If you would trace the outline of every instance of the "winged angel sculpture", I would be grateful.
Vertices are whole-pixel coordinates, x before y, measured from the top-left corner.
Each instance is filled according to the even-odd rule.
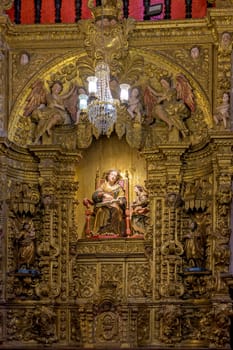
[[[150,86],[147,86],[144,93],[144,103],[145,103],[147,119],[148,123],[151,123],[154,119],[158,119],[164,121],[168,125],[169,131],[174,127],[178,130],[183,137],[189,135],[189,131],[184,121],[190,116],[190,113],[195,111],[195,107],[194,96],[192,89],[188,81],[184,75],[178,74],[175,80],[175,85],[171,80],[167,78],[161,78],[160,81],[161,87],[161,91],[157,91]]]
[[[78,90],[78,86],[71,85],[69,89],[66,93],[62,93],[63,89],[63,83],[60,81],[55,81],[51,84],[50,89],[46,89],[44,82],[38,79],[32,87],[32,90],[26,101],[27,102],[24,111],[24,115],[27,117],[31,117],[32,122],[36,124],[34,136],[34,143],[36,144],[40,142],[44,134],[47,134],[47,136],[51,136],[52,131],[53,127],[57,125],[70,124],[76,121],[77,112]]]

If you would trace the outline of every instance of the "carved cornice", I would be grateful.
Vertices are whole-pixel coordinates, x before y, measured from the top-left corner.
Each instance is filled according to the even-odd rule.
[[[127,239],[112,240],[108,242],[106,239],[104,240],[99,239],[98,241],[90,240],[82,240],[78,241],[77,245],[78,259],[88,257],[88,258],[93,257],[95,260],[99,255],[99,257],[103,256],[107,254],[111,254],[111,258],[116,257],[128,256],[129,252],[131,257],[138,256],[145,257],[145,244],[144,240],[138,239],[127,240]]]
[[[29,164],[29,167],[34,168],[37,163],[28,150],[19,146],[18,145],[11,142],[6,138],[0,138],[0,155],[5,155],[10,159],[14,161],[18,162],[31,163],[26,165],[28,166]]]
[[[208,17],[210,21],[218,32],[222,32],[226,30],[232,32],[233,22],[233,9],[231,8],[215,8],[217,9],[212,9],[212,10],[208,12]]]
[[[208,10],[207,18],[201,19],[189,20],[181,20],[178,22],[174,20],[164,21],[141,21],[135,22],[135,28],[129,38],[129,43],[130,47],[136,47],[146,42],[146,47],[151,44],[152,45],[157,42],[162,46],[168,43],[177,44],[184,42],[183,38],[189,36],[189,44],[198,42],[201,43],[210,43],[213,38],[213,26],[218,33],[226,30],[231,31],[233,24],[233,19],[232,15],[233,11],[231,8],[219,9]],[[81,33],[78,24],[58,24],[38,26],[39,25],[22,25],[18,26],[11,23],[7,16],[0,16],[0,31],[4,29],[7,34],[7,40],[10,45],[16,48],[22,47],[22,41],[24,44],[24,48],[40,48],[43,41],[43,47],[47,48],[51,47],[55,51],[59,48],[74,48],[74,42],[78,42],[77,47],[84,47]],[[20,41],[18,39],[20,35]]]
[[[174,44],[174,39],[176,44],[183,43],[184,42],[183,38],[189,35],[189,43],[195,43],[197,40],[202,43],[207,43],[211,42],[212,32],[211,24],[207,22],[213,17],[214,21],[218,20],[217,24],[231,25],[231,23],[219,15],[217,16],[214,15],[208,18],[206,18],[193,21],[191,20],[180,20],[179,22],[171,20],[169,22],[155,21],[135,22],[135,28],[130,35],[129,40],[130,47],[136,47],[146,42],[145,49],[150,42],[152,46],[156,41],[162,46],[170,42],[170,43]],[[7,40],[10,45],[17,48],[22,46],[22,40],[24,44],[24,48],[41,48],[41,44],[43,41],[43,47],[47,48],[51,47],[54,51],[60,48],[74,48],[74,42],[78,42],[77,47],[84,47],[83,37],[77,24],[58,24],[38,26],[39,25],[22,25],[18,26],[13,24],[8,21],[0,21],[0,28],[1,26],[1,22],[6,26],[7,24]],[[222,16],[226,16],[223,10]],[[53,45],[56,41],[56,46]],[[19,36],[21,40],[18,40]]]
[[[182,20],[177,23],[177,21],[161,22],[137,22],[135,29],[131,35],[130,45],[132,45],[135,47],[141,42],[140,46],[144,43],[146,43],[146,47],[151,44],[152,46],[155,41],[157,41],[160,43],[161,47],[166,47],[167,44],[170,43],[174,45],[174,39],[176,44],[184,44],[184,39],[188,34],[189,39],[189,43],[193,43],[197,41],[201,43],[209,43],[212,35],[210,31],[207,26],[207,22],[206,18],[201,20],[197,20],[196,22],[187,20]]]
[[[42,160],[44,159],[52,161],[57,162],[57,161],[66,163],[68,162],[72,162],[77,163],[82,157],[82,155],[80,151],[69,152],[62,150],[60,146],[52,145],[36,145],[34,146],[30,146],[30,151],[34,153],[38,158]]]
[[[41,48],[41,44],[43,43],[43,48],[50,48],[56,51],[57,49],[62,48],[74,48],[74,42],[78,43],[77,46],[78,47],[82,46],[82,36],[78,28],[77,24],[58,24],[60,25],[53,24],[53,26],[49,25],[37,26],[39,25],[22,25],[18,26],[11,23],[7,25],[7,40],[10,46],[14,46],[16,48],[22,47],[22,40],[25,49],[30,48]],[[53,44],[56,42],[56,45]]]

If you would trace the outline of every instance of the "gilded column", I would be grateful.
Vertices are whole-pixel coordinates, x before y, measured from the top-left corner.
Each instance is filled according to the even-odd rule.
[[[55,309],[58,324],[57,328],[59,341],[67,343],[72,335],[70,333],[69,320],[72,320],[72,328],[74,320],[72,315],[75,308],[75,302],[74,298],[70,299],[70,296],[75,294],[75,285],[73,284],[71,271],[73,255],[75,250],[77,237],[76,232],[75,209],[76,203],[75,198],[78,188],[78,184],[74,181],[77,163],[81,156],[75,152],[74,153],[64,154],[59,147],[43,146],[32,146],[33,150],[40,160],[39,168],[40,174],[41,206],[42,208],[40,241],[38,245],[38,252],[40,263],[41,282],[38,291],[38,296],[48,303],[52,301],[56,301],[57,305]]]
[[[210,334],[211,334],[210,341],[212,347],[223,347],[230,343],[230,336],[229,332],[232,312],[232,302],[229,295],[228,286],[224,277],[229,276],[230,248],[231,224],[232,183],[233,170],[232,163],[232,135],[224,133],[226,135],[215,135],[213,150],[214,174],[215,172],[214,193],[213,224],[213,236],[211,248],[212,256],[211,262],[214,279],[213,280],[213,288],[212,299],[213,307],[210,316],[211,321]],[[216,329],[222,330],[216,333]]]
[[[232,153],[231,155],[232,144],[231,135],[226,136],[214,140],[214,151],[213,156],[215,165],[214,168],[215,175],[214,192],[214,204],[213,213],[214,221],[213,228],[214,234],[212,246],[212,257],[211,266],[216,279],[215,297],[222,299],[227,291],[227,287],[221,279],[221,274],[229,272],[230,251],[231,221],[232,184],[233,167],[232,166]]]
[[[180,309],[179,305],[173,307],[173,302],[183,295],[184,289],[181,275],[183,247],[181,241],[181,220],[182,202],[181,197],[182,167],[182,155],[185,151],[187,145],[175,145],[171,147],[168,145],[161,145],[158,149],[153,152],[145,152],[144,154],[147,161],[148,174],[147,187],[150,197],[152,222],[153,226],[153,265],[152,269],[153,277],[153,299],[155,303],[154,314],[153,320],[151,324],[153,335],[153,344],[169,343],[180,340],[180,325],[179,321]],[[169,325],[167,320],[176,318],[176,327]],[[170,332],[165,334],[168,327]],[[161,306],[163,311],[161,313]]]

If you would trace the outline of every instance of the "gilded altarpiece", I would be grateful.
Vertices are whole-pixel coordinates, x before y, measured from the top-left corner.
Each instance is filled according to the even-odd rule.
[[[229,348],[232,307],[229,291],[232,285],[230,266],[230,253],[232,189],[232,111],[230,106],[232,50],[233,4],[226,8],[210,9],[205,19],[195,20],[137,22],[120,18],[119,2],[106,2],[105,22],[100,25],[98,9],[89,4],[95,18],[68,25],[13,25],[0,10],[0,68],[2,83],[0,89],[0,189],[0,348],[104,348],[164,348],[171,347],[188,348]],[[113,96],[117,101],[117,119],[105,136],[88,120],[88,112],[78,109],[78,95],[87,90],[87,77],[93,75],[96,64],[103,59],[109,64],[111,74],[110,87]],[[116,225],[107,230],[97,223],[98,210],[104,211],[94,194],[109,178],[110,168],[124,191],[124,216],[118,206],[120,199],[114,207],[123,225],[117,232]],[[125,82],[131,85],[129,103],[119,103],[119,84]],[[104,38],[100,44],[100,27]],[[117,11],[112,22],[112,11]]]

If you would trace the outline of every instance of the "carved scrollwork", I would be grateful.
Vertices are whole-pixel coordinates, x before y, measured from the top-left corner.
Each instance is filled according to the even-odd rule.
[[[7,335],[7,339],[11,341],[20,341],[26,343],[30,343],[31,341],[35,341],[42,344],[51,344],[57,341],[55,324],[56,316],[54,312],[51,307],[45,306],[35,308],[34,310],[25,310],[17,309],[13,311],[9,309],[7,316],[7,327],[9,327]],[[21,322],[17,321],[21,318]]]
[[[212,290],[210,281],[211,281],[211,278],[209,278],[210,272],[208,271],[204,271],[200,272],[184,272],[184,282],[185,290],[183,298],[193,298],[197,299],[204,298],[209,298]]]
[[[181,320],[182,312],[179,306],[172,305],[168,305],[163,308],[163,309],[159,314],[160,318],[162,333],[160,338],[162,342],[166,343],[167,344],[171,344],[175,341],[181,339]]]
[[[109,281],[114,282],[117,286],[116,292],[117,294],[117,298],[121,299],[123,294],[123,287],[122,280],[123,272],[123,268],[122,264],[114,264],[116,265],[108,264],[102,264],[101,267],[101,282],[102,284],[105,282]]]
[[[93,296],[96,290],[96,267],[91,265],[86,265],[88,266],[82,265],[78,265],[73,272],[73,275],[76,281],[77,285],[77,296],[80,298],[89,298]]]
[[[133,264],[135,265],[130,264],[129,269],[128,282],[129,280],[128,292],[128,296],[131,297],[137,298],[144,297],[150,297],[152,293],[150,281],[151,279],[149,266],[146,264]]]
[[[51,307],[43,306],[41,307],[36,309],[33,314],[32,321],[32,331],[35,335],[38,342],[44,344],[51,344],[57,341],[56,328],[55,324],[56,320],[56,314]]]
[[[164,255],[176,255],[181,256],[183,253],[183,247],[181,243],[177,241],[170,240],[169,242],[166,242],[162,245],[161,249],[161,253]]]
[[[217,306],[209,313],[209,316],[211,320],[210,333],[209,332],[210,337],[210,341],[212,346],[221,347],[226,347],[229,342],[229,336],[230,318],[232,315],[232,311],[229,306],[230,305],[225,304],[221,304]]]

